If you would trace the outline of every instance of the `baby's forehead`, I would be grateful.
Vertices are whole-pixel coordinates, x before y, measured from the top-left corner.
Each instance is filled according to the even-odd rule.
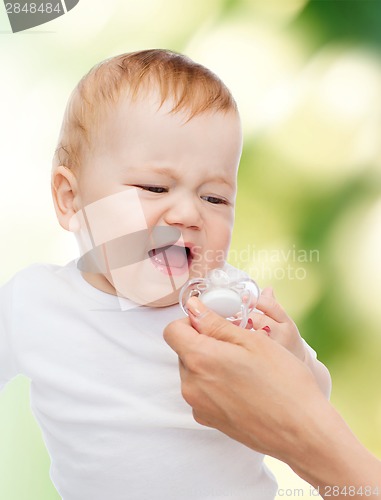
[[[127,95],[121,97],[104,121],[94,144],[94,158],[103,160],[105,164],[112,161],[116,165],[120,165],[120,171],[139,174],[155,174],[159,177],[181,178],[192,173],[199,176],[204,181],[224,183],[227,177],[235,176],[242,145],[242,137],[239,116],[235,111],[225,112],[205,111],[190,118],[184,110],[174,111],[173,102],[169,99],[162,104],[155,93],[145,98],[132,99]]]
[[[190,108],[179,108],[175,96],[169,95],[163,100],[159,90],[155,87],[133,96],[128,92],[123,92],[116,101],[103,116],[99,126],[99,133],[97,139],[101,139],[104,134],[118,136],[122,130],[126,140],[138,130],[145,134],[148,138],[150,134],[156,134],[158,126],[162,133],[166,128],[171,133],[184,130],[184,134],[192,129],[201,127],[210,128],[215,127],[216,123],[232,133],[241,133],[241,124],[239,115],[237,110],[217,110],[211,107],[195,113]]]

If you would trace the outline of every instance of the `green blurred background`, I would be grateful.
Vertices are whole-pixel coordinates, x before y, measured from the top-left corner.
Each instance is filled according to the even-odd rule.
[[[296,321],[301,332],[331,371],[333,382],[332,400],[362,442],[381,457],[381,396],[378,383],[381,377],[381,264],[381,2],[377,0],[261,0],[139,0],[82,0],[66,16],[26,32],[12,35],[5,11],[0,5],[1,181],[0,185],[1,255],[0,283],[6,282],[14,273],[33,262],[46,261],[63,264],[77,255],[74,241],[57,226],[50,197],[50,165],[66,100],[78,80],[94,64],[117,53],[159,46],[183,52],[214,70],[231,88],[241,110],[245,143],[239,178],[239,195],[230,262],[249,272],[263,286],[272,284],[280,301]],[[0,498],[6,500],[47,500],[59,498],[49,480],[49,458],[29,408],[27,379],[17,378],[6,387],[0,398]],[[288,470],[271,460],[282,488],[300,484]]]

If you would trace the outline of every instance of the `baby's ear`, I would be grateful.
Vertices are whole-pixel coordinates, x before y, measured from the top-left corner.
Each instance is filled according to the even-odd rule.
[[[71,221],[76,212],[75,205],[75,201],[78,191],[78,183],[73,171],[64,166],[61,165],[54,168],[52,172],[52,180],[51,184],[53,200],[57,217],[60,224],[63,228],[69,231],[73,230]]]

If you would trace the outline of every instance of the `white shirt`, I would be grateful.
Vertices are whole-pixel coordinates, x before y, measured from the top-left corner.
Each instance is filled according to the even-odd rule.
[[[163,340],[162,331],[170,321],[183,316],[178,305],[165,308],[139,307],[125,311],[121,310],[118,298],[95,289],[84,280],[73,262],[67,266],[35,265],[19,273],[0,290],[0,388],[15,375],[22,373],[31,379],[31,407],[40,426],[51,458],[51,478],[63,500],[204,500],[208,499],[269,500],[274,498],[278,486],[263,462],[263,456],[230,439],[219,432],[195,423],[190,409],[181,396],[177,356]]]

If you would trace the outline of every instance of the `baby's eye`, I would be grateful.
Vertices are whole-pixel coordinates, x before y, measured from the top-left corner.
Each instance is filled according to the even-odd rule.
[[[225,199],[213,196],[202,196],[201,198],[208,202],[212,204],[228,204],[227,200]]]
[[[141,185],[139,185],[135,186],[147,191],[154,193],[158,193],[159,194],[167,192],[168,190],[167,188],[160,186]]]

